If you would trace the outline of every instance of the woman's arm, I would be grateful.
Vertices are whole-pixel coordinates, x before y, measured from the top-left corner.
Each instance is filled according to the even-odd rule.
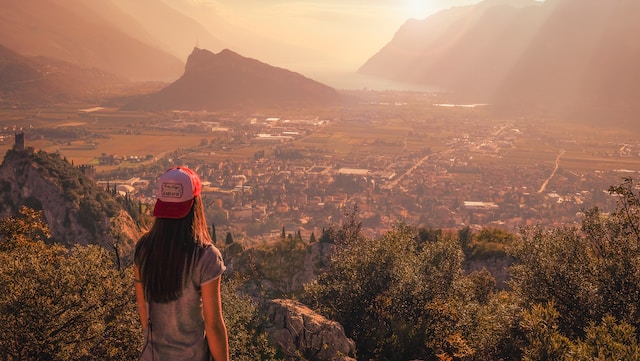
[[[147,328],[148,318],[148,311],[144,293],[144,289],[141,281],[139,269],[138,269],[137,265],[134,265],[135,279],[134,281],[135,283],[136,299],[138,311],[143,330],[145,332]]]
[[[214,361],[229,361],[228,340],[227,330],[224,321],[222,313],[222,307],[220,287],[221,283],[221,276],[215,279],[203,284],[201,289],[203,313],[208,344],[211,353],[213,357]]]

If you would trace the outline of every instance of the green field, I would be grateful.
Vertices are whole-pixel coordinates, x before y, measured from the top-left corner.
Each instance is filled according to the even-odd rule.
[[[640,131],[619,130],[593,126],[584,126],[545,119],[500,119],[492,117],[485,109],[447,108],[435,107],[418,97],[423,102],[402,106],[361,103],[349,109],[323,109],[316,116],[332,119],[328,125],[290,143],[258,144],[245,140],[240,142],[230,139],[246,130],[242,126],[223,136],[212,133],[161,128],[156,125],[170,122],[176,115],[168,113],[121,112],[110,108],[88,113],[80,109],[90,109],[91,105],[69,105],[39,109],[0,108],[0,122],[5,138],[0,144],[1,153],[13,146],[12,134],[22,130],[29,134],[29,129],[85,129],[88,136],[71,139],[27,138],[27,146],[51,152],[58,152],[76,164],[95,164],[98,172],[114,167],[98,165],[100,155],[137,156],[152,160],[179,150],[191,159],[213,162],[231,161],[243,162],[252,160],[257,152],[264,151],[267,158],[276,147],[287,147],[304,153],[348,158],[373,155],[391,158],[404,155],[413,157],[455,149],[459,150],[451,157],[460,157],[467,148],[472,156],[470,166],[497,165],[511,166],[526,165],[552,167],[560,153],[564,151],[559,164],[563,169],[580,173],[597,170],[640,169],[640,155],[620,156],[617,152],[623,144],[636,144],[640,138]],[[496,152],[474,152],[474,143],[493,137],[496,130],[517,128],[519,133],[506,145],[501,145]],[[263,114],[309,118],[311,110],[270,110]],[[255,115],[222,115],[243,120]],[[470,145],[466,146],[459,139],[468,139]],[[124,167],[134,165],[125,163],[119,165]]]

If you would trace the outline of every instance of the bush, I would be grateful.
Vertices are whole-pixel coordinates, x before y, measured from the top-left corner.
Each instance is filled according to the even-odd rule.
[[[0,253],[0,287],[3,291],[0,295],[0,354],[5,355],[5,360],[136,360],[142,340],[137,321],[131,269],[118,272],[107,251],[97,246],[77,247],[70,250],[58,245],[46,245],[40,241]]]
[[[348,230],[336,232],[344,237],[336,241],[337,247],[328,271],[320,276],[317,282],[306,286],[304,301],[326,316],[339,322],[343,325],[348,336],[354,338],[360,358],[367,359],[395,360],[449,358],[472,359],[476,353],[488,359],[497,359],[498,355],[512,353],[514,348],[510,333],[516,322],[517,309],[510,307],[511,298],[494,294],[492,278],[486,273],[465,277],[462,271],[463,254],[458,241],[443,233],[427,242],[412,228],[401,225],[379,239],[360,237],[356,223],[347,223]]]

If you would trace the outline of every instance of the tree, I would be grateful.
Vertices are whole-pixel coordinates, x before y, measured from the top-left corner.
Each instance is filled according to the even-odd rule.
[[[0,244],[0,251],[17,247],[26,243],[35,243],[49,239],[50,233],[47,223],[44,221],[42,211],[37,211],[26,206],[21,206],[17,216],[11,216],[0,219],[0,234],[3,240]]]
[[[584,331],[585,337],[574,341],[560,333],[558,325],[559,314],[552,303],[543,305],[539,304],[534,306],[530,311],[525,311],[521,327],[527,339],[527,344],[523,349],[523,355],[522,359],[526,361],[545,360],[587,361],[594,360],[640,360],[640,349],[635,328],[625,322],[618,322],[611,316],[606,316],[599,322],[590,322]]]
[[[136,317],[135,299],[132,284],[133,275],[131,267],[118,272],[109,253],[98,246],[77,246],[70,250],[58,245],[46,245],[41,242],[36,242],[0,253],[0,312],[0,353],[8,360],[133,360],[137,358],[142,340]]]
[[[640,360],[640,348],[635,328],[625,322],[618,323],[612,316],[606,316],[599,325],[593,322],[586,328],[584,340],[579,340],[572,346],[573,352],[567,356],[567,360],[573,361],[574,360],[586,361],[599,359],[604,360]]]
[[[226,233],[225,244],[228,245],[229,245],[233,243],[234,241],[231,233],[229,232]]]
[[[559,328],[562,333],[571,337],[581,336],[584,328],[592,320],[599,319],[602,301],[598,293],[594,267],[596,266],[586,243],[577,229],[559,229],[546,231],[538,227],[523,229],[520,241],[515,242],[510,251],[515,259],[514,264],[510,269],[511,279],[510,284],[513,290],[523,302],[525,309],[535,305],[553,302],[559,314],[558,319]]]
[[[571,341],[558,330],[559,312],[553,307],[553,303],[544,306],[540,304],[536,305],[529,311],[525,311],[523,320],[521,326],[527,337],[528,344],[524,349],[523,356],[523,360],[527,361],[544,360],[561,360],[568,354],[571,346]]]
[[[467,254],[469,249],[470,249],[473,239],[473,232],[472,232],[470,227],[469,226],[465,226],[465,227],[459,230],[458,233],[458,238],[460,242],[462,248],[465,253],[466,254]]]
[[[323,228],[319,241],[321,243],[334,243],[335,231],[332,227],[326,229],[324,228]]]
[[[237,292],[236,290],[240,285],[240,280],[235,278],[232,278],[223,280],[222,287],[222,297],[224,317],[226,325],[229,331],[229,337],[230,359],[239,361],[270,360],[281,359],[275,347],[269,344],[266,331],[266,328],[269,323],[258,311],[257,305],[252,299]]]
[[[557,320],[560,333],[572,339],[585,336],[585,331],[590,324],[599,322],[609,315],[636,328],[640,328],[640,244],[638,232],[640,221],[638,197],[630,180],[625,180],[624,184],[610,188],[611,194],[620,196],[617,210],[607,215],[595,208],[586,212],[581,228],[564,228],[546,231],[536,227],[530,227],[523,230],[518,240],[508,249],[515,259],[515,263],[511,270],[511,286],[520,298],[525,308],[530,308],[537,304],[552,302],[559,315]]]
[[[463,255],[457,240],[444,236],[424,244],[415,230],[405,225],[399,225],[379,239],[360,236],[356,222],[345,222],[343,229],[335,233],[342,235],[336,243],[336,250],[327,272],[319,276],[318,281],[306,286],[304,300],[326,316],[339,322],[343,325],[348,336],[352,337],[356,343],[359,355],[364,359],[406,360],[411,359],[433,359],[438,355],[443,356],[470,357],[475,351],[472,335],[478,333],[486,335],[498,345],[504,338],[510,337],[509,330],[513,323],[507,309],[499,302],[485,302],[486,306],[481,306],[473,293],[474,283],[463,275],[461,266]],[[503,321],[504,329],[486,321],[489,317]]]
[[[212,223],[211,228],[211,238],[214,244],[216,244],[217,243],[216,232],[215,224]]]

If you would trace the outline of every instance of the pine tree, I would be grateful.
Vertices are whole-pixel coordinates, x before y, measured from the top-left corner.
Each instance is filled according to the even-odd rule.
[[[217,242],[216,231],[215,226],[213,223],[211,226],[211,238],[214,244],[218,243]]]

